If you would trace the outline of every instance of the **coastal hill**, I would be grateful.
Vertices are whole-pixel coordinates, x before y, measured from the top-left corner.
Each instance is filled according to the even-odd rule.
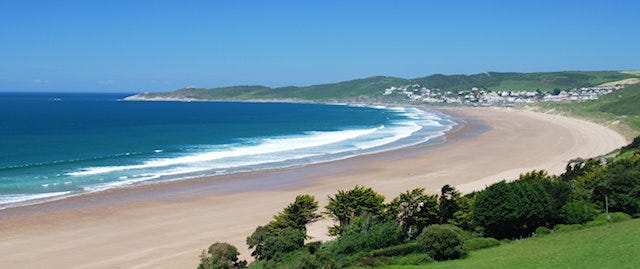
[[[394,92],[390,89],[404,89],[411,87],[424,91],[428,90],[432,93],[446,92],[453,93],[475,90],[498,91],[526,91],[549,92],[585,87],[595,87],[601,85],[608,87],[623,84],[632,84],[640,82],[639,73],[631,71],[565,71],[558,72],[518,73],[488,72],[470,75],[450,75],[436,74],[419,78],[411,79],[383,76],[377,76],[334,83],[300,87],[294,86],[273,88],[264,86],[237,86],[214,88],[186,88],[164,93],[143,93],[128,97],[125,100],[204,100],[271,101],[275,100],[288,101],[401,101],[407,97],[398,91]]]

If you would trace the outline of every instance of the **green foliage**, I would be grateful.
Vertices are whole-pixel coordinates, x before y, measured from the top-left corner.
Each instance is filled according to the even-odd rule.
[[[303,232],[297,229],[287,227],[279,230],[275,233],[265,238],[261,258],[268,260],[273,260],[277,261],[281,259],[284,255],[292,251],[302,248],[304,245],[305,236]]]
[[[420,246],[415,242],[410,242],[402,244],[374,250],[373,250],[368,254],[372,257],[387,256],[387,257],[394,256],[401,256],[416,252],[420,250]]]
[[[425,228],[415,241],[419,244],[423,251],[436,260],[440,260],[457,259],[467,254],[464,248],[464,240],[457,229],[450,225],[442,225],[436,224]]]
[[[472,251],[487,248],[498,246],[500,245],[500,241],[494,238],[488,237],[478,237],[480,238],[475,238],[469,239],[464,242],[464,248],[468,251]]]
[[[382,214],[384,206],[384,196],[377,193],[370,188],[355,186],[353,189],[346,191],[341,190],[333,196],[328,197],[329,201],[325,213],[339,222],[339,226],[335,226],[330,230],[330,234],[335,235],[339,235],[343,232],[340,230],[350,224],[353,219],[364,214],[373,214],[378,216]]]
[[[281,228],[290,227],[301,230],[306,231],[306,225],[319,219],[322,215],[317,214],[318,204],[314,197],[310,195],[298,195],[293,203],[289,204],[282,212],[274,217],[274,221],[272,225],[276,228]]]
[[[318,205],[313,196],[307,195],[298,195],[293,203],[289,204],[282,212],[274,216],[274,219],[266,225],[257,227],[255,231],[246,240],[248,247],[254,251],[250,254],[258,259],[276,259],[282,256],[287,251],[291,251],[301,247],[306,239],[306,225],[318,219],[320,215],[316,213]]]
[[[588,222],[583,226],[587,227],[592,227],[605,225],[609,222],[607,222],[607,217],[606,213],[602,213],[602,214],[597,215],[592,221]],[[612,212],[610,221],[612,223],[625,221],[630,220],[633,218],[631,216],[625,213],[621,212]]]
[[[605,200],[605,195],[608,196],[610,211],[617,211],[626,213],[636,217],[640,217],[640,164],[632,160],[626,159],[620,159],[610,164],[600,178],[597,179],[593,190],[592,200],[595,202],[601,202]]]
[[[551,230],[548,228],[544,226],[541,226],[535,229],[535,233],[537,236],[546,235],[551,233]]]
[[[345,227],[341,236],[332,247],[333,252],[339,254],[349,254],[369,251],[396,245],[402,242],[403,236],[402,231],[391,221],[380,221],[377,217],[367,214],[354,218],[351,224]]]
[[[622,153],[633,150],[640,150],[640,136],[636,136],[631,143],[621,148],[621,151]]]
[[[246,261],[240,261],[238,258],[239,253],[237,248],[227,243],[216,242],[209,247],[207,251],[203,251],[200,257],[201,259],[198,269],[226,269],[245,268],[247,263]]]
[[[503,181],[493,184],[478,194],[474,203],[473,212],[474,221],[479,225],[483,226],[487,235],[498,238],[504,238],[520,236],[532,233],[536,227],[546,223],[550,216],[550,211],[551,205],[549,196],[544,190],[543,186],[539,183],[521,180],[510,183]]]
[[[562,208],[572,196],[573,190],[573,186],[568,182],[557,177],[548,175],[547,171],[541,170],[536,170],[520,175],[518,181],[525,181],[541,185],[546,193],[549,195],[550,201],[549,217],[548,221],[552,223],[557,223],[562,221],[565,219],[562,215]]]
[[[583,200],[576,200],[578,201],[573,201],[566,204],[562,207],[562,211],[564,215],[565,219],[565,223],[572,224],[582,224],[592,220],[596,214],[596,211],[593,204],[587,201]]]
[[[388,204],[386,208],[387,219],[395,221],[402,230],[407,238],[414,238],[424,227],[438,222],[438,203],[437,196],[425,194],[423,188],[418,188],[413,190],[402,193]]]

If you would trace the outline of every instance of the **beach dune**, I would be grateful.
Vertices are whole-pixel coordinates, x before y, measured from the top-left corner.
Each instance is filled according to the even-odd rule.
[[[536,169],[543,169],[555,174],[562,173],[569,159],[604,154],[627,143],[623,137],[610,129],[582,120],[533,112],[494,108],[447,108],[442,111],[454,115],[463,121],[459,128],[447,134],[447,142],[441,144],[421,145],[394,151],[357,157],[334,162],[255,173],[199,179],[114,190],[25,207],[0,210],[0,268],[196,268],[200,251],[214,242],[223,241],[236,245],[242,253],[242,258],[250,259],[244,240],[258,226],[264,224],[298,195],[308,193],[316,196],[322,207],[326,204],[327,197],[340,189],[348,189],[358,185],[370,186],[390,199],[399,193],[417,187],[422,187],[435,194],[445,184],[451,184],[466,192],[481,189],[495,181],[515,179],[521,173]],[[323,220],[309,226],[309,233],[317,240],[327,239],[327,226],[332,224],[330,220]]]

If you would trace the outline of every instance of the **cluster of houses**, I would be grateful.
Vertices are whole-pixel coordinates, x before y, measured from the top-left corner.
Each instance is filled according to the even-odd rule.
[[[387,96],[394,94],[403,96],[414,102],[437,103],[446,103],[489,106],[494,105],[504,105],[509,106],[517,104],[544,102],[575,101],[595,100],[606,94],[625,87],[627,85],[601,86],[575,88],[568,90],[561,90],[557,89],[552,92],[534,91],[528,91],[490,90],[475,87],[469,90],[449,91],[445,91],[438,88],[427,88],[417,84],[412,84],[398,87],[393,87],[385,89],[383,95]]]

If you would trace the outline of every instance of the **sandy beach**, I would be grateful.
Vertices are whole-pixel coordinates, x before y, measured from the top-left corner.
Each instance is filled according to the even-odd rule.
[[[293,168],[220,177],[215,177],[113,190],[30,206],[0,210],[0,268],[195,268],[202,249],[217,241],[228,242],[238,247],[242,254],[242,258],[252,260],[244,242],[257,226],[264,224],[298,195],[308,193],[316,196],[323,208],[328,196],[340,189],[349,189],[356,185],[369,186],[391,199],[401,192],[422,186],[434,194],[445,184],[456,185],[463,192],[478,190],[494,182],[515,179],[521,173],[536,169],[543,169],[555,174],[561,173],[570,159],[577,157],[588,157],[603,154],[626,144],[626,140],[619,134],[605,127],[582,120],[533,112],[494,108],[444,108],[443,112],[456,116],[464,122],[454,131],[447,134],[447,141],[441,144],[421,145],[394,151],[357,157],[340,161]],[[309,233],[317,240],[327,239],[326,232],[331,220],[323,220],[309,226]]]

